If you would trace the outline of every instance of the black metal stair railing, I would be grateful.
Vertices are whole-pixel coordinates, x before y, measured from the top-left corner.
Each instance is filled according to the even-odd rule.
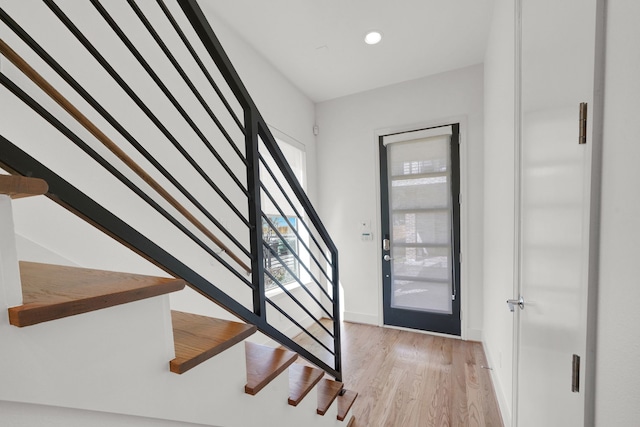
[[[185,279],[193,288],[274,339],[341,380],[341,365],[338,260],[336,247],[199,6],[195,0],[119,1],[66,2],[64,7],[51,0],[0,3],[0,49],[2,64],[0,95],[3,103],[29,107],[12,109],[0,118],[0,167],[12,173],[43,178],[50,184],[48,197],[93,224],[171,274]],[[71,166],[91,171],[98,166],[104,188],[113,188],[112,195],[102,195],[99,188],[81,189],[82,183],[70,182],[66,168],[33,150],[24,150],[21,129],[13,124],[29,119],[47,131],[42,137],[60,145],[60,151],[83,157],[82,164]],[[121,205],[144,203],[144,214],[158,217],[139,226],[141,213],[133,217]],[[79,59],[61,53],[74,49]],[[46,17],[51,33],[40,23]]]

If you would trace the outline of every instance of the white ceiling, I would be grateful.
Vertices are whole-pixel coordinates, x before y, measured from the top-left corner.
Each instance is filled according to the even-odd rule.
[[[201,1],[205,13],[212,12],[225,22],[243,39],[257,50],[294,84],[313,101],[318,102],[483,62],[493,0],[225,0]],[[374,47],[363,43],[365,33],[373,28],[383,32],[383,41]]]

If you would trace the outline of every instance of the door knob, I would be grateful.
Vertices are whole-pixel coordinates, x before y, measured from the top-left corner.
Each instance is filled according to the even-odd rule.
[[[522,296],[517,300],[513,299],[509,299],[506,301],[508,305],[510,311],[513,312],[515,311],[515,306],[517,305],[521,310],[524,309],[524,300]]]
[[[386,256],[385,254],[383,258],[385,261],[389,261],[393,259],[393,258],[389,256],[391,255],[386,254]]]

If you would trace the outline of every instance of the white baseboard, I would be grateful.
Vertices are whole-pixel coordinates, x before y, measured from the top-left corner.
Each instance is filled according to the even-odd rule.
[[[511,426],[511,417],[510,402],[504,392],[496,374],[496,371],[492,369],[490,372],[491,374],[491,378],[501,414],[504,426],[507,427]],[[487,359],[488,366],[492,367],[494,366],[498,366],[493,359],[492,355],[487,349],[485,342],[481,341],[485,355]]]
[[[343,314],[343,320],[349,322],[367,324],[372,325],[379,326],[378,316],[360,313],[353,312],[349,312],[345,311]]]
[[[465,340],[472,341],[482,342],[483,341],[483,337],[482,330],[474,329],[470,329],[470,328],[466,330]]]

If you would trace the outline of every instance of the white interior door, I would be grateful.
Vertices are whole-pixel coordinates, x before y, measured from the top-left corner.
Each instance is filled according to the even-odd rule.
[[[521,110],[519,158],[520,199],[519,212],[519,289],[524,301],[523,310],[517,310],[516,371],[514,409],[515,424],[519,427],[583,426],[585,422],[585,401],[584,376],[587,353],[587,330],[590,244],[591,162],[592,139],[588,131],[587,144],[579,144],[579,105],[584,102],[593,105],[596,0],[521,0]],[[576,379],[572,375],[574,355],[580,359],[581,368]]]

